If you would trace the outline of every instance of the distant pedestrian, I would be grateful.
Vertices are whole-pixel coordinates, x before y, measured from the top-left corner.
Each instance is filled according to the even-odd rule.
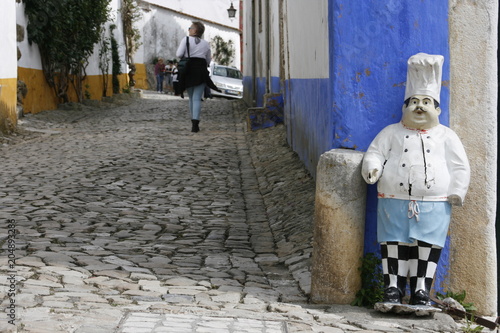
[[[174,62],[171,60],[169,60],[168,63],[165,68],[165,79],[166,91],[168,92],[172,92],[173,90],[173,85],[172,74],[174,66]]]
[[[179,86],[179,72],[177,66],[177,62],[175,59],[172,71],[172,79],[173,93],[176,95],[181,95],[179,94],[178,93],[179,89],[178,84]]]
[[[162,58],[159,58],[156,64],[155,65],[155,74],[157,82],[157,86],[156,88],[158,93],[162,93],[163,91],[163,83],[165,70],[165,66],[164,62]]]
[[[209,73],[207,68],[211,60],[211,52],[209,43],[201,38],[205,29],[203,23],[197,21],[192,23],[189,29],[189,36],[181,40],[181,42],[175,55],[180,58],[189,57],[188,63],[179,80],[180,91],[188,90],[189,104],[191,114],[192,126],[192,132],[198,132],[200,119],[201,105],[202,98],[205,90],[206,84],[213,89],[218,90],[209,77]]]

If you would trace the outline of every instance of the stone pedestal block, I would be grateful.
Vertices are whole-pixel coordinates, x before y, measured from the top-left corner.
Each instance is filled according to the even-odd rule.
[[[363,153],[351,150],[335,149],[322,154],[317,169],[317,175],[315,205],[312,266],[311,297],[313,302],[322,303],[349,304],[354,300],[356,292],[361,288],[361,279],[359,269],[363,252],[366,203],[366,184],[361,175],[361,164],[363,157]]]
[[[465,290],[467,295],[465,301],[473,303],[478,309],[476,314],[496,317],[499,310],[498,303],[498,268],[497,247],[500,243],[496,237],[499,233],[497,212],[498,198],[497,190],[498,154],[498,64],[497,60],[498,38],[499,2],[495,0],[484,0],[479,3],[454,0],[450,2],[449,20],[450,38],[450,65],[451,75],[450,126],[461,139],[469,159],[471,170],[471,181],[463,207],[454,207],[450,227],[450,254],[449,283],[444,289],[457,292]],[[469,104],[481,113],[471,113],[470,108],[462,107],[463,96],[467,96]],[[464,19],[471,24],[464,26]]]

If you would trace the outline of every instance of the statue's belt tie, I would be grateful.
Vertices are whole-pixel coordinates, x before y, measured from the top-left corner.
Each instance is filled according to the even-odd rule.
[[[408,209],[408,218],[410,219],[414,217],[415,217],[416,221],[419,222],[419,217],[420,209],[417,201],[416,200],[412,200],[409,202]]]

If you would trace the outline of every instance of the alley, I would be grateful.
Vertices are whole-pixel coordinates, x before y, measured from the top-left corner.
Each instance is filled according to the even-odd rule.
[[[8,296],[8,287],[0,291],[5,310],[14,301],[15,327],[9,324],[7,314],[0,321],[0,332],[135,332],[268,332],[290,332],[407,331],[417,323],[422,331],[452,331],[455,323],[446,315],[427,321],[406,319],[396,322],[362,309],[307,304],[310,281],[309,266],[312,243],[312,222],[314,182],[285,144],[283,126],[250,136],[246,131],[243,107],[237,102],[221,99],[204,101],[199,133],[191,133],[187,100],[145,92],[143,98],[103,106],[51,111],[25,117],[20,125],[23,136],[12,138],[1,147],[0,199],[0,238],[4,252],[0,261],[2,276],[17,275],[15,296]],[[15,230],[15,265],[8,265],[7,242],[9,230]],[[271,156],[281,151],[287,158],[280,166]],[[280,171],[287,173],[290,180],[279,178]],[[0,283],[6,287],[11,283],[3,278]]]

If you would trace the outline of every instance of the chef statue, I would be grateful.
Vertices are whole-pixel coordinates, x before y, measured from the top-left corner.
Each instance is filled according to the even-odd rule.
[[[401,304],[406,288],[408,274],[410,278],[410,305],[430,306],[429,295],[440,255],[446,241],[452,205],[462,206],[468,188],[470,177],[470,168],[463,145],[454,131],[439,123],[442,67],[444,60],[443,56],[418,53],[408,59],[407,78],[402,117],[400,122],[386,127],[376,136],[365,154],[362,166],[362,176],[369,185],[378,182],[377,236],[381,249],[384,280],[384,296],[383,303]]]

